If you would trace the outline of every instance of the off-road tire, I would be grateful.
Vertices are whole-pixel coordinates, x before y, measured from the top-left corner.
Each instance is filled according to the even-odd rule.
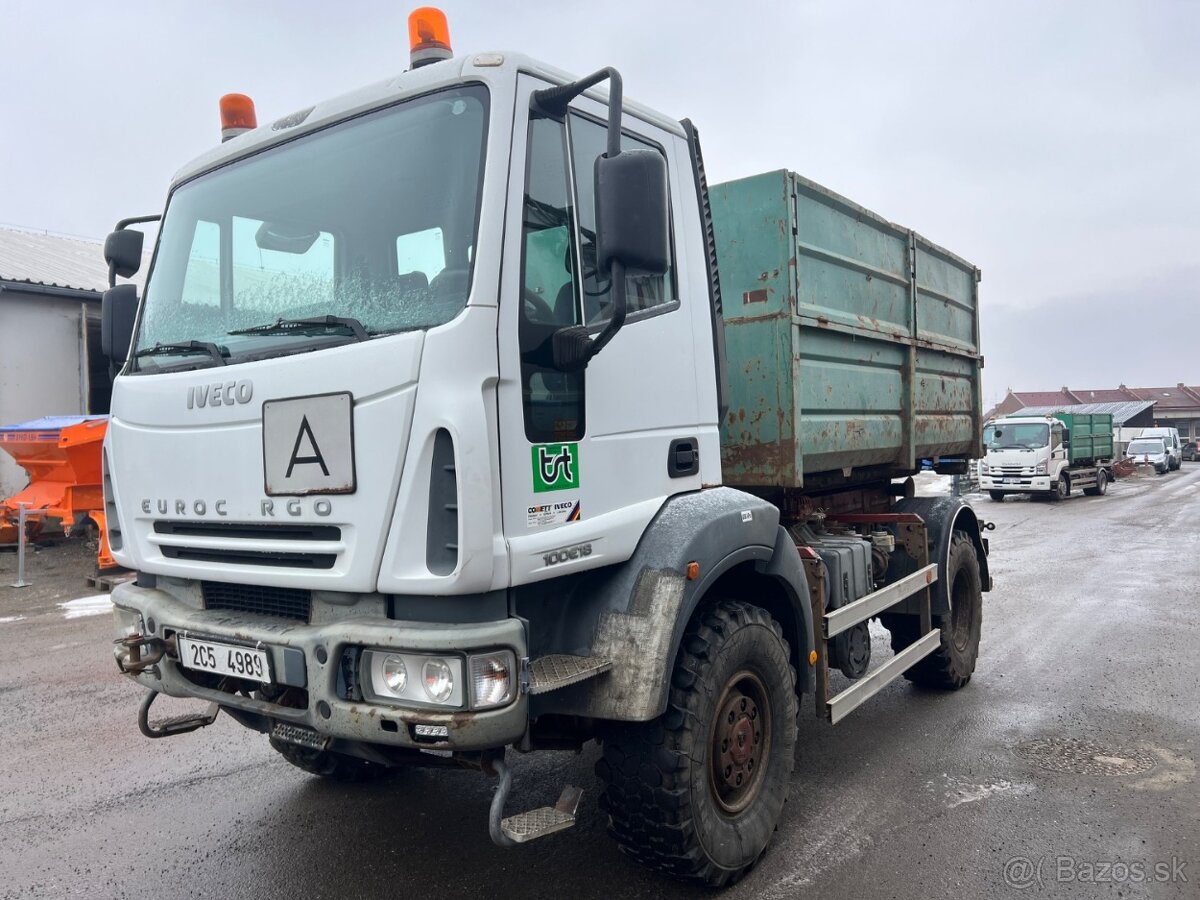
[[[949,615],[933,616],[933,626],[941,630],[941,641],[938,649],[904,672],[905,678],[923,687],[956,690],[969,683],[978,657],[982,617],[982,582],[976,549],[969,535],[957,529],[952,535],[948,566],[944,572],[939,572],[939,579],[945,579],[949,587],[951,610]],[[895,614],[880,617],[890,632],[892,650],[898,653],[920,638],[919,616]]]
[[[700,608],[686,629],[673,672],[666,712],[651,723],[619,726],[604,736],[603,755],[595,767],[604,787],[599,803],[609,818],[609,832],[624,852],[641,864],[685,880],[718,887],[734,883],[757,861],[773,835],[790,787],[796,742],[798,702],[789,650],[778,623],[763,609],[740,601],[722,600]],[[759,767],[747,771],[745,787],[731,787],[729,769],[714,771],[714,762],[726,758],[720,744],[735,732],[732,715],[736,715],[737,727],[753,749],[738,765],[743,769],[761,752]],[[764,716],[752,699],[760,687]]]
[[[294,766],[310,774],[339,782],[366,782],[379,779],[391,773],[392,769],[362,759],[331,751],[324,751],[308,748],[271,738],[270,745],[286,760]]]
[[[1003,502],[1006,496],[1005,492],[999,491],[990,491],[989,494],[991,500],[995,502]]]

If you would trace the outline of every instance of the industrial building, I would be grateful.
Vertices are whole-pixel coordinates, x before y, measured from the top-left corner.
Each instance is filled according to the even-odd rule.
[[[100,300],[109,280],[102,242],[0,226],[0,424],[14,424],[43,417],[108,412],[111,383],[107,363],[100,351]],[[26,484],[26,473],[5,454],[0,452],[0,498],[16,492]]]

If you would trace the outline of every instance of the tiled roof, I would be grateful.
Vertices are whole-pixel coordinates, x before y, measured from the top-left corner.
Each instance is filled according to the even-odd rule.
[[[1042,406],[1070,404],[1077,402],[1070,395],[1060,391],[1044,391],[1042,392],[1011,392],[1013,396],[1027,406]]]
[[[103,292],[108,286],[108,269],[103,257],[103,244],[99,241],[10,228],[0,226],[0,282],[14,282]],[[143,264],[142,269],[133,280],[141,286],[147,266]]]
[[[1200,386],[1188,386],[1181,383],[1173,387],[1134,388],[1129,390],[1143,399],[1156,401],[1157,409],[1200,408]]]

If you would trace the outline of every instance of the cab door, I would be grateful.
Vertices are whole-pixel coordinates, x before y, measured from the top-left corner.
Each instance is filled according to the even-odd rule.
[[[606,111],[603,105],[580,97],[561,119],[528,111],[530,94],[547,84],[523,75],[519,85],[499,321],[500,381],[498,391],[504,530],[509,550],[513,585],[628,559],[645,528],[669,495],[700,488],[701,431],[712,454],[718,452],[715,421],[702,428],[695,378],[692,298],[705,313],[707,298],[681,278],[678,255],[666,276],[629,279],[627,323],[581,373],[566,373],[554,369],[550,340],[555,329],[580,323],[597,335],[611,316],[609,275],[595,266],[594,160],[606,147]],[[682,188],[678,138],[627,114],[622,148],[652,148],[666,157],[673,205]],[[672,240],[676,250],[683,244],[672,216]]]

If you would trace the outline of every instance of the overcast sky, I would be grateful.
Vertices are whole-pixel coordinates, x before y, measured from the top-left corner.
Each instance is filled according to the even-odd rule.
[[[981,267],[986,401],[998,400],[1005,389],[1200,384],[1200,2],[812,2],[465,2],[445,2],[456,53],[512,48],[581,74],[611,63],[623,71],[627,95],[699,126],[712,182],[787,166],[946,246]],[[249,93],[267,120],[407,68],[406,4],[393,2],[26,3],[3,0],[4,75],[0,99],[0,223],[101,238],[123,216],[160,210],[172,172],[219,140],[217,98],[228,91]]]

